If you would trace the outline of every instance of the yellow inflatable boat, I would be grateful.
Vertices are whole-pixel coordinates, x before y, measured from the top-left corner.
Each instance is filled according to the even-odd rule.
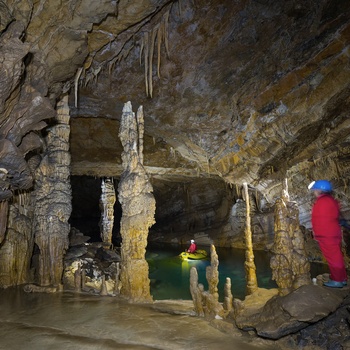
[[[186,260],[199,260],[207,258],[208,253],[204,250],[200,250],[200,249],[195,252],[196,253],[183,252],[179,255],[181,259]]]

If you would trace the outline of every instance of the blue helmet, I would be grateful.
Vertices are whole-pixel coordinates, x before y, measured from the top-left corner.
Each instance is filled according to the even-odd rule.
[[[307,187],[311,190],[320,190],[324,192],[331,192],[332,190],[332,184],[327,180],[316,180],[318,181],[314,181]]]

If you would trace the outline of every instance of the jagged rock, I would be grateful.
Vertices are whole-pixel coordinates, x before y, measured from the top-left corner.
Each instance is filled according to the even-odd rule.
[[[70,234],[69,237],[69,246],[72,247],[78,245],[80,245],[90,240],[90,236],[86,236],[78,230],[74,228],[71,228]]]
[[[348,289],[336,290],[324,287],[312,285],[305,285],[285,296],[281,297],[277,296],[270,299],[262,309],[254,315],[250,315],[250,318],[246,320],[245,328],[251,327],[256,329],[257,335],[267,338],[274,339],[278,339],[282,337],[296,332],[324,318],[337,309],[340,305],[348,293]]]
[[[84,255],[88,252],[88,247],[83,245],[78,246],[78,245],[75,246],[70,248],[65,255],[65,259],[68,260],[75,259]]]

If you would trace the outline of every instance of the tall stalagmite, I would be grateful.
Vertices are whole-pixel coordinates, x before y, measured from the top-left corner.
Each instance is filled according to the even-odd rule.
[[[116,199],[115,189],[114,184],[112,178],[102,179],[101,187],[100,208],[101,212],[100,227],[100,232],[101,238],[104,243],[112,243],[112,238],[114,219],[114,206]]]
[[[70,169],[69,136],[70,132],[69,119],[70,121],[68,102],[68,96],[65,96],[58,105],[57,112],[57,124],[48,129],[48,134],[46,139],[47,145],[46,153],[35,173],[35,201],[34,228],[35,242],[40,250],[39,259],[38,283],[43,286],[48,285],[60,285],[63,271],[63,257],[68,247],[70,226],[68,222],[71,212],[71,187],[69,179],[70,175]]]
[[[122,213],[121,226],[120,230],[122,239],[121,252],[121,294],[125,296],[132,302],[149,302],[153,300],[150,294],[150,281],[148,275],[148,264],[145,257],[148,233],[149,228],[154,224],[155,206],[155,200],[153,194],[153,189],[143,165],[143,113],[142,106],[139,107],[136,117],[132,110],[131,102],[127,102],[124,106],[120,127],[119,136],[124,149],[122,156],[122,162],[124,170],[118,188],[118,197],[122,207]]]
[[[310,273],[310,265],[305,250],[305,240],[300,229],[299,218],[299,210],[296,202],[291,202],[289,198],[287,180],[285,180],[283,184],[282,197],[276,200],[275,209],[275,219],[274,228],[275,234],[273,250],[274,255],[271,259],[270,263],[273,274],[273,278],[276,282],[279,288],[279,294],[284,295],[288,294],[293,290],[298,288],[303,285],[311,284]]]
[[[246,219],[245,236],[246,250],[245,255],[246,259],[245,262],[245,266],[247,285],[247,292],[249,296],[251,294],[258,289],[257,279],[256,274],[256,268],[254,260],[254,256],[252,240],[251,224],[250,209],[250,203],[249,196],[248,187],[247,183],[243,183],[246,205]]]

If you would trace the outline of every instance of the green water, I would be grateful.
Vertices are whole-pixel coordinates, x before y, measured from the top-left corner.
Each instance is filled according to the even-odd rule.
[[[151,290],[154,300],[173,299],[191,300],[189,285],[190,270],[192,266],[196,267],[198,273],[199,283],[203,284],[206,291],[208,287],[205,275],[207,266],[210,265],[210,260],[196,260],[182,261],[178,256],[186,247],[166,245],[161,246],[148,246],[147,251],[146,258],[149,264],[149,275],[151,282]],[[246,286],[244,265],[245,257],[245,251],[240,249],[228,248],[216,248],[219,260],[219,300],[223,301],[224,287],[227,277],[231,278],[231,288],[234,298],[244,299]],[[269,265],[271,254],[261,251],[254,252],[258,284],[262,288],[276,288],[276,284],[271,278],[272,273]],[[198,246],[198,249],[206,249],[210,257],[210,248]]]

